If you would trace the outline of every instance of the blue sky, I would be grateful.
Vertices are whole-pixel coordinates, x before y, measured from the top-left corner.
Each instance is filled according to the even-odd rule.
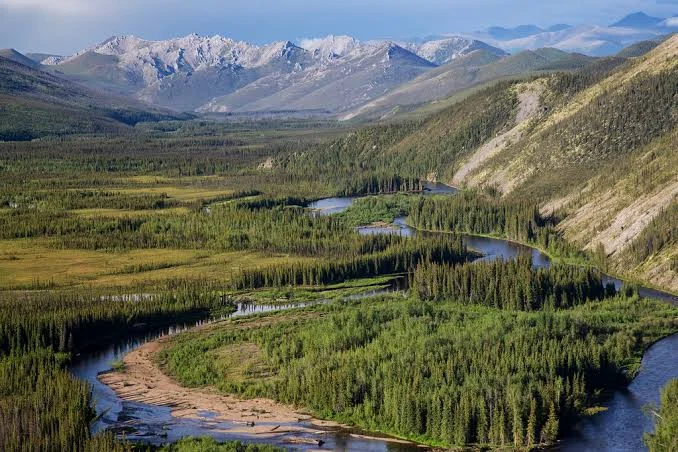
[[[13,47],[25,52],[40,51],[62,54],[68,54],[117,34],[132,34],[149,39],[162,39],[196,33],[203,35],[219,34],[256,43],[287,39],[291,40],[335,34],[348,34],[360,39],[421,37],[433,34],[474,31],[494,25],[511,26],[529,23],[545,26],[557,23],[584,24],[608,24],[631,12],[640,11],[663,17],[678,14],[678,0],[395,0],[346,0],[340,1],[318,0],[191,0],[0,0],[0,48]]]

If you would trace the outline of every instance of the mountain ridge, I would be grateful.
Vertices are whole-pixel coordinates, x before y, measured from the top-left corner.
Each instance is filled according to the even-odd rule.
[[[332,162],[334,172],[359,175],[366,170],[437,181],[473,190],[488,190],[498,196],[520,200],[530,199],[539,204],[545,214],[563,218],[557,227],[569,241],[595,255],[608,271],[678,292],[678,241],[660,235],[659,218],[674,222],[678,206],[678,180],[675,170],[678,166],[678,36],[674,35],[644,54],[625,59],[616,57],[597,60],[576,71],[550,73],[525,80],[502,81],[458,98],[444,109],[422,119],[402,122],[391,122],[360,129],[322,148],[291,156],[275,164],[313,172]]]
[[[115,36],[67,57],[49,57],[41,63],[57,71],[64,72],[81,82],[120,93],[135,95],[144,101],[181,110],[195,110],[204,112],[263,111],[298,109],[303,110],[323,109],[333,113],[355,107],[358,103],[368,101],[438,65],[425,57],[443,63],[480,48],[502,55],[503,51],[474,40],[456,37],[416,46],[385,40],[361,42],[348,36],[330,36],[304,42],[306,49],[289,41],[280,41],[260,46],[220,36],[203,37],[192,34],[187,36],[160,41],[150,41],[132,35]],[[337,85],[339,77],[352,78],[357,85]],[[295,106],[289,106],[291,99],[283,91],[295,94]],[[323,97],[331,99],[330,106],[323,105]],[[226,99],[234,102],[225,105]]]

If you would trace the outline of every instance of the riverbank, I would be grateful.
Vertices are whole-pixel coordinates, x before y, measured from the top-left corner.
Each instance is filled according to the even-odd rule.
[[[126,400],[170,407],[173,416],[179,418],[206,419],[224,421],[233,423],[232,433],[243,432],[259,435],[277,435],[281,433],[277,427],[284,425],[284,431],[313,433],[310,428],[295,424],[304,421],[312,421],[311,417],[293,408],[268,399],[243,399],[230,395],[221,394],[213,390],[182,387],[161,371],[154,361],[154,357],[159,353],[167,342],[166,338],[147,343],[127,354],[123,359],[123,367],[121,371],[109,371],[99,375],[99,380],[113,389],[119,397]],[[318,426],[336,426],[337,424],[319,421]]]
[[[118,370],[111,370],[98,374],[98,380],[112,389],[118,397],[126,401],[168,407],[173,418],[194,420],[216,425],[220,432],[239,437],[243,436],[258,440],[274,440],[278,444],[287,444],[311,446],[321,446],[327,439],[327,434],[341,434],[359,441],[389,443],[426,451],[427,446],[419,445],[409,440],[357,431],[351,427],[334,421],[315,418],[303,410],[262,397],[249,399],[222,393],[212,388],[189,388],[181,386],[161,370],[156,358],[167,344],[171,336],[167,336],[157,340],[148,342],[125,355]],[[194,327],[194,331],[211,327],[217,324]],[[256,324],[265,323],[265,317]]]
[[[555,254],[535,244],[514,239],[495,234],[470,233],[463,231],[445,231],[420,228],[413,225],[405,218],[404,225],[414,231],[435,234],[456,234],[471,237],[479,237],[500,240],[530,248],[537,251],[547,257],[550,262],[568,265],[572,265],[594,269],[611,278],[650,289],[659,292],[663,292],[672,296],[678,299],[678,291],[674,291],[670,288],[660,287],[632,275],[620,274],[614,272],[604,271],[592,263],[585,260],[579,259],[566,258]],[[678,306],[678,300],[671,302]]]
[[[309,415],[290,406],[280,405],[269,399],[259,399],[245,400],[218,392],[214,389],[203,388],[199,389],[181,387],[159,367],[154,357],[163,350],[167,340],[160,339],[156,349],[148,348],[144,345],[139,351],[134,351],[129,355],[130,363],[126,362],[128,357],[123,360],[125,371],[116,374],[109,372],[100,375],[99,380],[113,389],[118,397],[124,400],[169,408],[172,416],[177,419],[199,421],[205,429],[200,430],[202,434],[212,434],[217,430],[208,430],[211,423],[218,424],[218,435],[245,435],[250,442],[264,437],[280,444],[279,435],[319,435],[326,432],[324,428],[345,428],[339,424],[315,420]],[[533,245],[490,235],[470,235],[511,243],[537,251],[555,262],[566,262]],[[372,438],[371,436],[353,435],[357,439]],[[443,231],[423,231],[408,225],[413,230],[436,233]],[[278,300],[278,295],[272,291],[271,298]],[[491,252],[492,259],[502,256]],[[573,265],[580,265],[575,262],[567,262]],[[155,380],[163,380],[159,385]],[[159,378],[157,372],[165,377]],[[378,439],[378,441],[394,441]],[[359,446],[353,446],[357,451]]]

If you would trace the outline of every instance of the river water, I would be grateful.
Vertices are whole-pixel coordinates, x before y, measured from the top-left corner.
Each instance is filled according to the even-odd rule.
[[[186,436],[210,436],[218,440],[237,440],[268,443],[297,450],[316,450],[319,446],[294,443],[290,445],[290,440],[307,439],[324,440],[323,450],[351,450],[373,452],[423,450],[414,445],[389,442],[387,438],[371,439],[355,436],[366,432],[338,429],[328,430],[321,434],[285,434],[264,438],[259,436],[228,432],[235,426],[231,423],[216,421],[213,413],[204,413],[203,419],[185,419],[173,417],[169,407],[126,401],[119,398],[112,389],[97,380],[98,373],[110,370],[111,363],[144,343],[189,329],[206,321],[196,323],[181,324],[129,337],[125,340],[112,344],[108,348],[76,357],[71,370],[78,377],[90,383],[93,388],[93,397],[99,417],[92,427],[94,431],[109,429],[125,433],[127,438],[157,444],[175,441]],[[627,389],[615,392],[607,404],[608,410],[585,419],[559,444],[558,449],[569,452],[582,451],[643,451],[642,434],[653,430],[653,422],[642,410],[649,403],[658,404],[660,390],[669,379],[678,377],[678,334],[657,342],[647,351],[643,359],[641,371]],[[482,260],[513,259],[521,253],[531,253],[535,267],[549,267],[549,258],[534,248],[504,240],[465,235],[463,239],[468,248],[480,251],[483,255]],[[335,214],[347,209],[356,198],[327,198],[309,205],[321,216]],[[398,218],[390,228],[357,228],[360,234],[396,234],[411,236],[418,232],[406,224],[405,218]],[[280,306],[240,304],[230,318],[277,310],[301,308],[303,304]],[[678,298],[670,294],[642,287],[639,294],[657,298],[678,305]],[[452,194],[457,190],[440,184],[428,184],[425,194]],[[604,275],[604,281],[613,282],[617,288],[621,287],[622,281]],[[373,291],[364,295],[376,295],[381,291]],[[391,290],[400,290],[400,286],[396,283]],[[316,428],[302,422],[295,424]]]
[[[174,418],[169,407],[123,400],[109,387],[98,380],[97,375],[110,370],[112,362],[121,358],[129,352],[145,343],[165,336],[182,332],[208,322],[204,321],[180,324],[133,336],[110,345],[108,348],[76,357],[71,368],[72,373],[79,378],[88,382],[92,385],[96,411],[99,417],[92,426],[94,433],[108,429],[124,434],[128,440],[159,444],[176,441],[187,436],[210,436],[219,441],[234,440],[272,444],[283,447],[292,447],[297,450],[312,450],[319,449],[317,445],[295,443],[300,440],[324,440],[323,448],[330,450],[355,450],[375,452],[408,452],[422,449],[410,444],[404,444],[389,442],[386,437],[373,439],[356,437],[367,433],[359,430],[328,429],[321,434],[307,433],[286,433],[265,437],[250,434],[229,432],[232,428],[242,429],[242,425],[217,420],[215,413],[203,412],[200,419]],[[260,313],[302,308],[311,304],[298,303],[286,305],[258,305],[251,303],[237,305],[237,311],[223,318],[232,318]],[[293,425],[320,430],[308,422],[300,422]],[[271,428],[277,425],[286,426],[276,422]]]

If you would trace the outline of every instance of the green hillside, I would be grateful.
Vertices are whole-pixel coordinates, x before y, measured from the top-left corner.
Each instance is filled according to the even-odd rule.
[[[657,218],[675,224],[675,206],[678,200],[678,36],[673,36],[642,56],[628,59],[617,57],[601,59],[578,70],[540,76],[524,81],[502,82],[459,99],[449,107],[422,120],[374,126],[359,130],[320,149],[295,154],[278,162],[280,166],[318,174],[331,166],[333,174],[381,173],[443,181],[457,186],[490,188],[511,199],[527,199],[539,202],[544,211],[565,219],[558,226],[568,240],[581,248],[597,252],[613,272],[678,291],[678,241],[675,234],[658,239]],[[544,55],[553,57],[558,51],[547,50],[522,54],[519,59],[529,61]]]
[[[15,51],[5,53],[13,59],[0,56],[0,140],[27,140],[49,135],[62,135],[76,133],[93,133],[118,132],[143,121],[154,121],[182,117],[134,101],[102,94],[88,89],[58,76],[38,69],[36,62],[29,66],[20,62],[29,59]]]

